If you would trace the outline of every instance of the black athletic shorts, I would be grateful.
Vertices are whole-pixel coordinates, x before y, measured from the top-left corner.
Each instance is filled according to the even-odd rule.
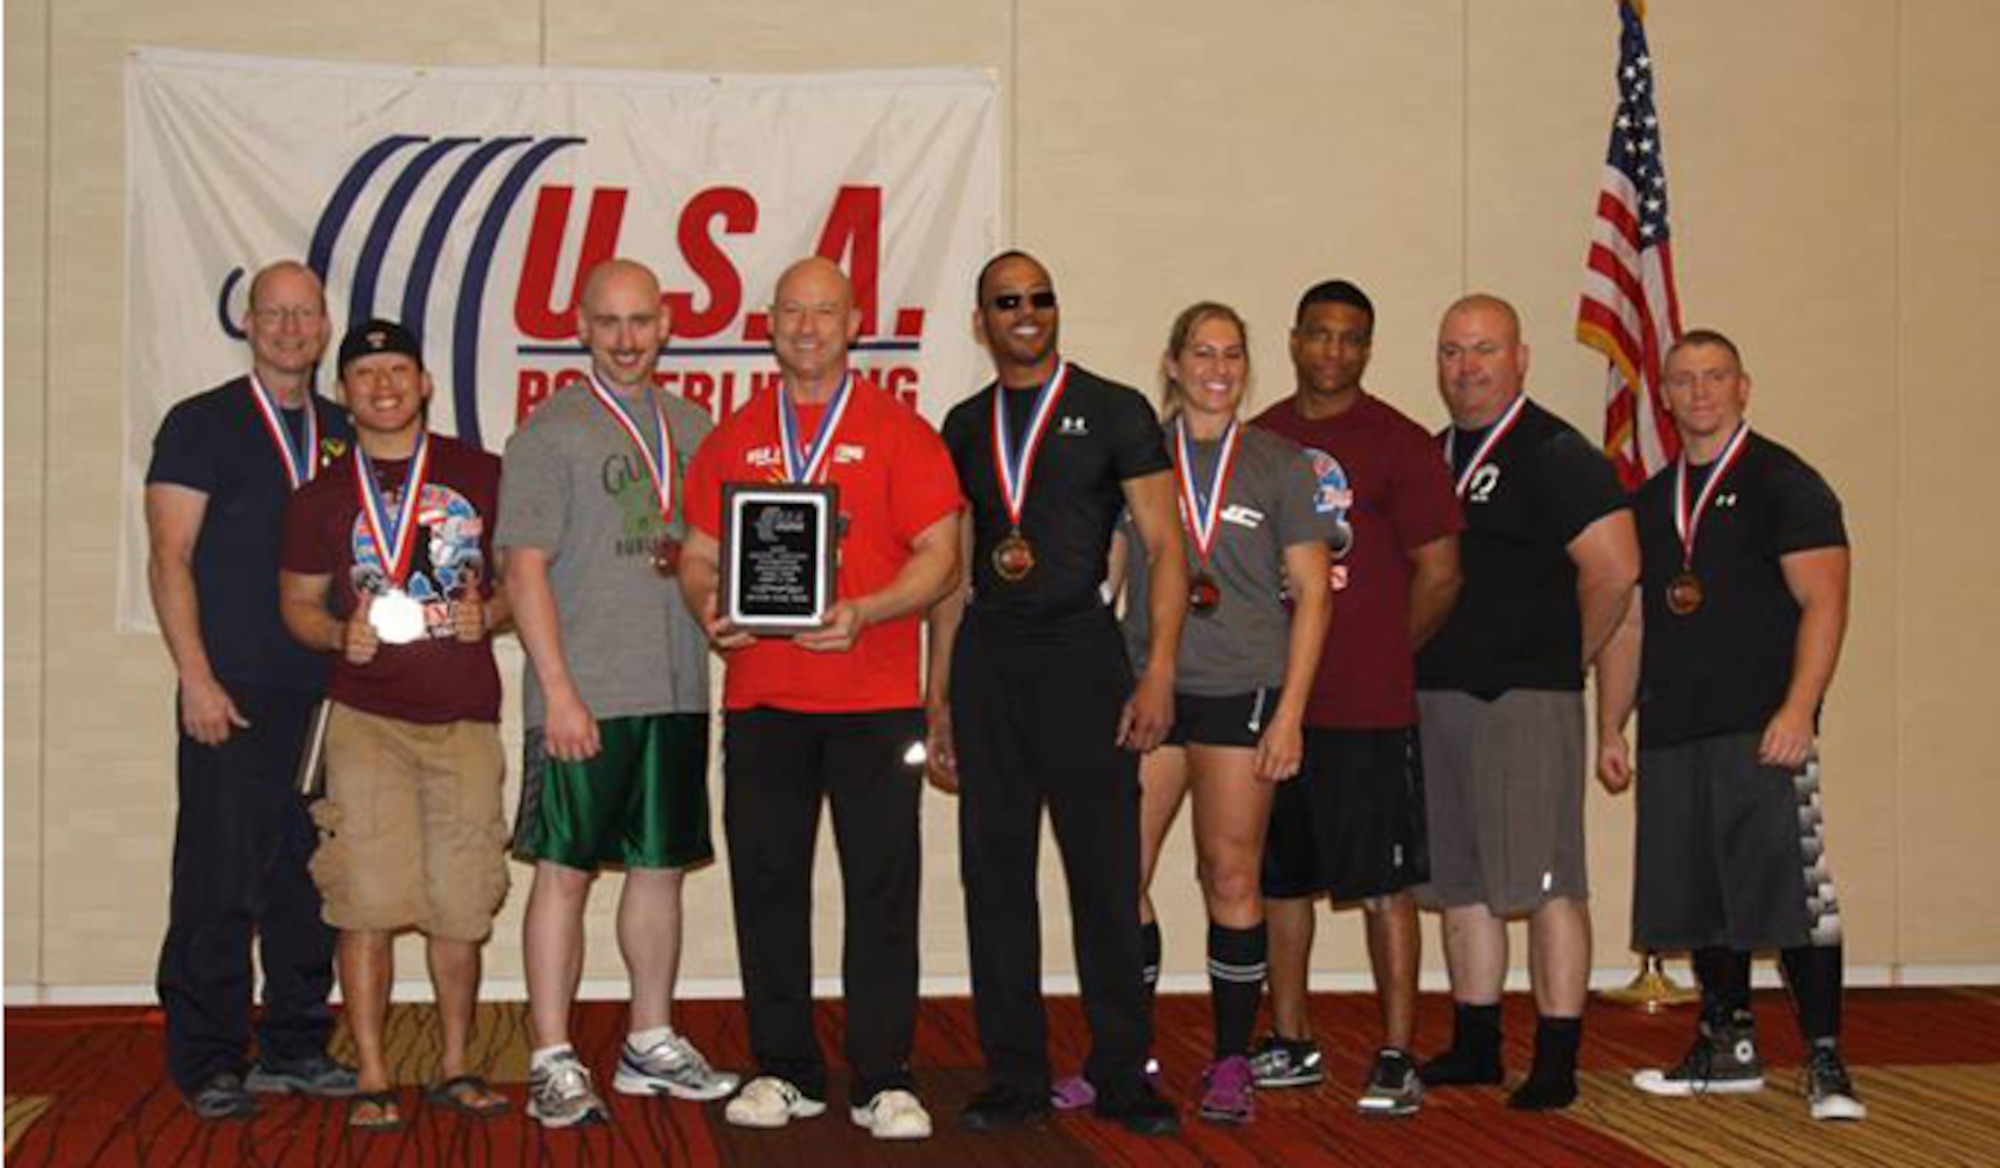
[[[1841,938],[1840,912],[1825,848],[1817,759],[1795,771],[1758,762],[1761,735],[1755,731],[1715,736],[1639,752],[1637,760],[1637,839],[1632,940],[1645,949],[1672,950],[1720,947],[1749,951],[1838,944]]]
[[[1304,733],[1304,757],[1299,775],[1277,786],[1263,858],[1262,890],[1265,897],[1292,898],[1326,894],[1341,902],[1397,893],[1429,879],[1429,859],[1421,753],[1415,728],[1351,730],[1307,727]]]
[[[1173,725],[1163,741],[1163,745],[1180,746],[1193,745],[1255,748],[1282,693],[1277,687],[1261,687],[1251,692],[1221,697],[1209,697],[1176,693]]]

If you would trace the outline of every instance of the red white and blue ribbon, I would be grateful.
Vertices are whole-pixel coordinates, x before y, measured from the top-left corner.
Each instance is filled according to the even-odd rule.
[[[786,482],[804,484],[823,480],[826,462],[833,445],[832,441],[849,401],[851,373],[844,373],[840,384],[830,400],[809,443],[802,444],[799,440],[800,424],[790,395],[781,385],[776,391],[780,440]]]
[[[675,454],[670,427],[663,408],[656,402],[652,412],[655,432],[650,442],[630,411],[593,374],[588,382],[591,393],[638,450],[651,478],[663,523],[671,523],[675,507],[673,472]]]
[[[1485,462],[1493,450],[1516,423],[1527,402],[1526,394],[1517,394],[1515,400],[1490,429],[1456,480],[1455,491],[1459,498],[1464,498],[1474,475]],[[1448,467],[1454,463],[1457,429],[1454,427],[1448,430],[1443,454]]]
[[[1018,446],[1008,440],[1004,403],[1006,391],[997,385],[994,392],[992,425],[996,473],[1004,503],[1014,528],[1019,529],[1035,460],[1042,440],[1066,386],[1068,367],[1064,361],[1059,363],[1051,378],[1039,388],[1027,431]]]
[[[427,482],[431,449],[425,432],[419,431],[400,500],[393,516],[389,511],[370,458],[357,442],[354,448],[357,491],[362,517],[390,588],[401,589],[411,565],[422,495]]]
[[[1691,566],[1695,541],[1700,521],[1720,483],[1743,451],[1749,432],[1747,423],[1740,421],[1695,500],[1690,507],[1687,486],[1689,462],[1685,445],[1676,462],[1674,523],[1683,547],[1685,568]]]
[[[1238,448],[1239,432],[1236,420],[1231,419],[1222,437],[1216,468],[1206,491],[1197,483],[1191,455],[1190,440],[1184,416],[1176,418],[1175,434],[1176,450],[1175,469],[1180,488],[1185,525],[1193,540],[1199,561],[1205,567],[1209,562],[1216,540],[1222,506]]]
[[[289,427],[285,425],[276,400],[253,371],[249,377],[254,402],[271,440],[277,450],[290,487],[294,491],[312,478],[317,470],[317,452],[319,445],[319,430],[317,414],[310,391],[306,394],[303,448],[294,445]]]

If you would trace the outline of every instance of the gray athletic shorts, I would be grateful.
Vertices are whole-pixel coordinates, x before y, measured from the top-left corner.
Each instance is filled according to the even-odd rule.
[[[1588,898],[1583,813],[1585,775],[1583,698],[1579,692],[1512,690],[1490,702],[1456,691],[1426,691],[1419,694],[1432,879],[1417,889],[1418,900],[1429,909],[1483,904],[1496,915],[1511,917],[1531,913],[1551,898]]]
[[[1841,916],[1826,855],[1816,759],[1797,771],[1759,763],[1760,732],[1740,732],[1638,752],[1636,849],[1632,935],[1636,946],[1660,951],[1716,946],[1749,951],[1841,943]]]

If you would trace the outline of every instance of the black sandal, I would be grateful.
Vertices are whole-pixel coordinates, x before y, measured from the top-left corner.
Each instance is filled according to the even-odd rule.
[[[400,1110],[398,1094],[394,1089],[368,1092],[358,1092],[347,1099],[347,1125],[350,1129],[364,1131],[391,1131],[401,1129],[406,1122]],[[365,1119],[360,1114],[360,1109],[370,1106],[376,1109],[374,1119]]]
[[[453,1077],[426,1089],[424,1097],[428,1104],[483,1119],[503,1114],[511,1109],[511,1102],[499,1094],[481,1075],[466,1074]]]

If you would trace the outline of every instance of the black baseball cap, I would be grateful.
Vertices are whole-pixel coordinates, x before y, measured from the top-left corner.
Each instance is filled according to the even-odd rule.
[[[395,353],[410,356],[421,370],[423,366],[422,347],[416,336],[399,323],[378,318],[369,320],[350,329],[342,341],[338,353],[338,368],[343,376],[350,363],[363,357],[383,353]]]

